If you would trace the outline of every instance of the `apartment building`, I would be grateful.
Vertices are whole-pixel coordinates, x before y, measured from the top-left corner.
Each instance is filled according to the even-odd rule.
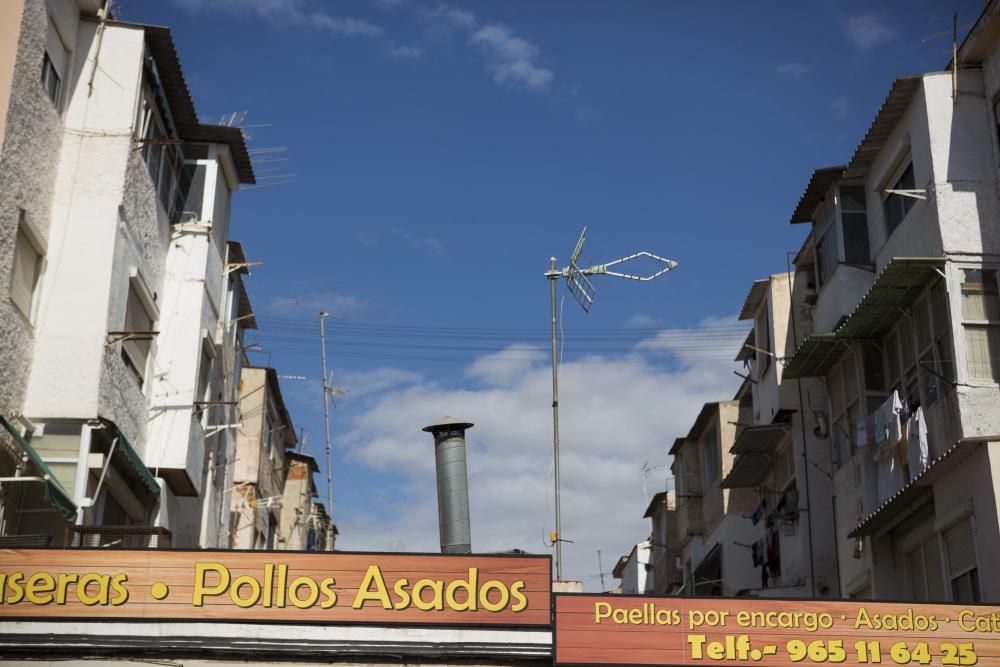
[[[686,437],[676,439],[669,452],[673,457],[671,468],[675,482],[677,527],[683,573],[683,583],[679,593],[686,595],[732,595],[757,587],[761,576],[754,571],[751,548],[753,525],[750,518],[755,506],[752,494],[741,488],[724,488],[721,483],[732,471],[734,457],[731,452],[740,418],[745,388],[735,400],[705,403]]]
[[[621,594],[631,595],[652,594],[654,590],[654,580],[652,558],[652,544],[649,539],[634,545],[629,553],[620,558],[613,569],[612,576],[618,579],[620,583],[619,588]]]
[[[0,463],[4,476],[26,479],[3,482],[3,535],[53,544],[217,546],[228,522],[228,499],[223,505],[238,420],[236,399],[243,330],[254,325],[242,279],[247,268],[242,249],[228,241],[231,192],[255,180],[242,133],[236,128],[202,124],[196,115],[169,29],[115,21],[98,13],[98,3],[69,0],[5,2],[2,31],[19,31],[15,42],[4,39],[0,59],[0,102],[4,103],[3,147],[0,156],[0,278],[10,297],[0,300],[0,417]]]
[[[238,429],[232,477],[234,483],[231,494],[228,547],[244,549],[274,549],[280,547],[280,525],[287,474],[290,465],[305,464],[306,470],[296,467],[299,473],[311,472],[309,462],[289,451],[298,442],[293,425],[284,403],[276,371],[272,368],[245,366],[241,372],[239,409],[242,416],[242,426]],[[295,524],[293,520],[286,522],[285,537]],[[298,480],[293,477],[291,481],[297,485]]]
[[[825,597],[838,595],[838,573],[832,532],[827,529],[833,522],[831,467],[824,417],[826,398],[823,382],[813,379],[788,380],[783,363],[812,331],[811,304],[815,296],[815,280],[805,257],[812,257],[809,241],[799,255],[799,270],[775,274],[753,283],[741,310],[740,320],[752,322],[752,328],[737,357],[749,374],[744,385],[740,425],[730,453],[736,456],[731,470],[722,483],[722,488],[743,489],[752,494],[756,505],[750,518],[754,526],[753,561],[762,578],[751,594],[764,597]]]
[[[679,535],[674,528],[676,524],[676,502],[673,491],[663,491],[654,495],[642,516],[651,520],[651,531],[649,540],[651,547],[652,585],[651,592],[656,595],[668,595],[683,584],[683,571],[680,566],[681,554]]]
[[[318,494],[314,476],[318,471],[318,465],[313,457],[298,451],[290,450],[285,452],[286,472],[280,503],[280,509],[276,547],[285,550],[333,551],[336,527],[331,524],[322,504],[314,501]]]

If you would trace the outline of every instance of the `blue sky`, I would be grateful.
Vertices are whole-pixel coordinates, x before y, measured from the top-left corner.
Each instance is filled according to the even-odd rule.
[[[666,464],[666,446],[686,430],[702,401],[728,399],[737,386],[732,358],[743,335],[734,319],[752,280],[784,269],[786,252],[798,250],[806,230],[786,222],[813,169],[847,161],[896,76],[943,68],[949,57],[950,39],[921,40],[950,28],[953,10],[963,25],[974,21],[983,4],[977,0],[917,0],[905,2],[492,2],[260,0],[131,0],[119,4],[122,19],[170,26],[200,115],[208,123],[231,111],[246,111],[252,148],[287,147],[287,161],[256,165],[263,178],[295,173],[294,182],[238,194],[234,202],[232,231],[253,261],[263,261],[248,283],[261,328],[253,361],[311,379],[283,382],[295,424],[308,430],[309,452],[323,458],[314,318],[286,303],[295,297],[348,318],[330,325],[330,358],[338,383],[351,390],[334,412],[336,515],[345,549],[437,548],[431,442],[418,428],[448,411],[480,424],[470,432],[474,547],[481,550],[515,547],[542,552],[548,520],[549,412],[547,357],[548,291],[543,275],[550,254],[565,261],[583,225],[591,228],[584,258],[595,263],[644,249],[675,259],[681,268],[648,286],[598,279],[599,300],[588,316],[569,300],[565,308],[564,534],[568,539],[565,573],[596,586],[596,549],[604,551],[606,567],[647,533],[640,466]],[[664,485],[662,471],[646,476],[651,489]]]

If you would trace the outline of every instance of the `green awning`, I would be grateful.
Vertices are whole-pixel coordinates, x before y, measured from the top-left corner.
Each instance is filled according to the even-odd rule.
[[[69,521],[75,521],[77,514],[77,507],[65,490],[58,481],[46,463],[36,451],[6,419],[0,416],[0,425],[11,435],[31,461],[39,476],[44,479],[44,497],[46,501],[62,514]]]
[[[125,436],[119,428],[112,422],[105,420],[117,433],[118,441],[118,445],[117,449],[121,452],[144,484],[149,490],[155,498],[159,498],[161,490],[160,487],[151,471],[146,467],[141,458],[130,444]]]
[[[824,376],[845,350],[839,343],[852,340],[881,338],[898,322],[902,309],[909,307],[932,281],[940,275],[939,271],[945,264],[945,258],[894,258],[876,278],[873,285],[850,314],[830,333],[816,334],[807,338],[791,358],[786,361],[782,377],[789,379]]]

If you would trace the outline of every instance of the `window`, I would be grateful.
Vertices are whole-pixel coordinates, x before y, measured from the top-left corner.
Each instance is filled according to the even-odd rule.
[[[131,333],[152,332],[154,320],[144,302],[137,284],[138,280],[132,279],[129,284],[125,320],[123,331]],[[145,376],[148,359],[151,347],[151,334],[124,339],[122,346],[122,356],[127,365],[137,377],[141,384]]]
[[[45,51],[43,57],[40,81],[49,98],[57,110],[61,110],[63,80],[68,58],[66,49],[50,16],[48,26]]]
[[[19,222],[16,237],[10,288],[10,298],[25,317],[32,320],[34,296],[40,279],[43,263],[43,256],[26,222],[25,211],[21,210],[19,214]]]
[[[674,460],[675,465],[673,466],[675,479],[675,490],[678,500],[678,505],[682,504],[686,501],[687,491],[687,485],[683,453],[682,455],[679,451]]]
[[[971,516],[962,520],[944,532],[944,536],[948,561],[948,569],[953,602],[974,603],[981,601],[975,553],[975,547]]]
[[[856,424],[860,418],[859,394],[856,369],[853,354],[847,353],[831,370],[827,382],[831,411],[831,434],[838,468],[850,459],[854,452]]]
[[[262,445],[265,451],[270,455],[274,430],[270,412],[265,417],[262,438]]]
[[[968,373],[973,379],[1000,381],[1000,294],[998,294],[998,271],[994,269],[963,269],[961,290],[963,327],[965,335],[967,365]]]
[[[158,197],[170,221],[175,223],[179,220],[184,209],[189,187],[194,174],[193,170],[184,168],[184,156],[180,146],[168,133],[152,93],[146,88],[143,95],[138,123],[139,131],[143,144],[142,154]]]
[[[826,283],[838,265],[840,254],[836,220],[836,213],[833,205],[826,205],[819,217],[825,226],[825,230],[816,245],[816,266],[818,283],[820,287]]]
[[[913,197],[903,195],[896,193],[887,193],[883,203],[887,236],[891,235],[903,220],[916,201]],[[912,163],[907,159],[906,166],[887,190],[911,190],[916,188]]]
[[[849,264],[869,264],[871,260],[870,255],[864,190],[860,187],[854,186],[845,186],[840,188],[840,198],[841,220],[843,231],[845,262]]]
[[[721,472],[720,455],[720,447],[718,430],[714,425],[710,430],[705,433],[702,439],[702,470],[705,490],[711,486],[719,477]]]
[[[942,602],[946,600],[942,575],[941,556],[937,536],[934,536],[906,555],[912,599],[916,601],[927,601]]]
[[[211,379],[213,368],[213,359],[210,353],[210,341],[204,340],[199,364],[198,383],[194,399],[197,402],[206,402],[211,400]],[[204,427],[207,427],[210,420],[210,406],[202,405],[197,407],[201,414],[201,422]]]
[[[795,477],[795,468],[792,443],[789,441],[775,457],[774,464],[774,481],[775,491],[780,493],[790,486]]]

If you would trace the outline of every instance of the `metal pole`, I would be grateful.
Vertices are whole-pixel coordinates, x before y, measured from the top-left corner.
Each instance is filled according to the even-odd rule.
[[[598,559],[599,563],[599,568],[601,587],[601,591],[604,592],[605,590],[605,581],[602,562],[601,554],[601,550],[597,550]]]
[[[560,493],[559,437],[558,388],[557,347],[557,331],[556,286],[559,274],[556,270],[556,257],[550,257],[550,269],[547,275],[550,280],[551,326],[552,383],[553,436],[555,523],[555,551],[556,581],[562,581],[562,564],[561,545],[562,541],[561,528]]]
[[[319,314],[320,322],[321,352],[322,364],[322,383],[325,430],[325,460],[327,483],[327,509],[328,515],[332,516],[333,511],[332,502],[331,444],[329,412],[329,387],[327,383],[327,371],[325,337],[325,327],[324,322],[329,313],[321,310]]]

